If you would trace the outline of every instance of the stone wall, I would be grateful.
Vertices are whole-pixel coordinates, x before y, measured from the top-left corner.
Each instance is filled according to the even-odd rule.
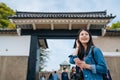
[[[120,56],[105,56],[106,61],[109,69],[110,69],[111,76],[113,80],[120,80]]]
[[[28,57],[20,56],[0,56],[0,80],[26,80],[27,68]]]

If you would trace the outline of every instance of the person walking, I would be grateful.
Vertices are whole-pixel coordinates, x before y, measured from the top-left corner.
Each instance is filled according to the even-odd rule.
[[[70,80],[76,80],[76,68],[73,66],[70,73]]]
[[[63,68],[63,71],[61,75],[61,80],[69,80],[67,70],[66,72],[66,68]]]
[[[46,80],[46,76],[43,74],[40,76],[40,80]]]
[[[48,78],[48,80],[53,80],[53,76],[51,72]]]
[[[59,79],[58,75],[56,71],[54,71],[53,78],[53,80],[59,80]]]

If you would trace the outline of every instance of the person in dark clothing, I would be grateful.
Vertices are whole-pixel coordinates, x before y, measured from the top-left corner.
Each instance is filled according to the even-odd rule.
[[[67,70],[66,72],[66,68],[63,68],[64,72],[63,70],[61,77],[61,80],[69,80]]]
[[[53,76],[51,72],[48,78],[48,80],[53,80]]]
[[[76,80],[76,68],[73,66],[70,73],[70,80]]]

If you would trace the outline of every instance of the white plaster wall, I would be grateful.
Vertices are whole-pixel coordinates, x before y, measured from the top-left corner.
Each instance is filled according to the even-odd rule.
[[[95,37],[94,36],[93,41],[95,45],[95,46],[99,47],[103,52],[113,52],[111,53],[115,52],[120,53],[120,36],[110,36],[106,37],[108,36],[102,37],[103,36],[99,37]],[[115,50],[119,49],[118,50],[118,51]]]
[[[29,56],[30,44],[30,36],[0,36],[0,56]]]

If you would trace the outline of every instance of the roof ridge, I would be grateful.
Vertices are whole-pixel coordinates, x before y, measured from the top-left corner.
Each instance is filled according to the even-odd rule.
[[[104,11],[92,11],[86,12],[88,11],[84,12],[56,12],[58,11],[54,12],[30,12],[24,11],[26,12],[22,11],[16,11],[16,13],[28,13],[35,14],[33,13],[37,14],[41,14],[39,13],[44,14],[81,14],[79,13],[84,14],[91,13],[95,14],[93,13],[105,13],[106,15],[106,10]]]

